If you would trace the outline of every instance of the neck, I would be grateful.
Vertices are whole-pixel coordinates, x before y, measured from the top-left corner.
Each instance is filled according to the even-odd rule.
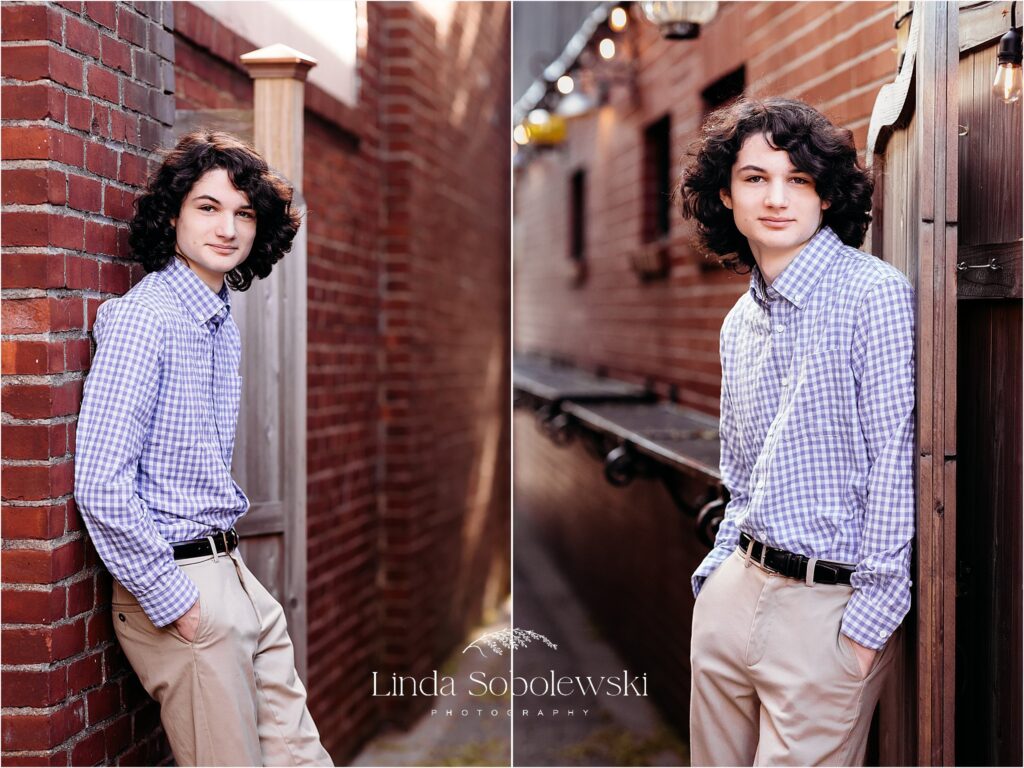
[[[224,283],[224,278],[223,274],[210,271],[204,268],[192,261],[182,254],[178,252],[177,256],[192,272],[198,276],[207,287],[215,293],[220,293]]]
[[[752,247],[751,250],[762,277],[767,285],[771,285],[774,281],[796,257],[800,249],[788,252],[767,252]]]

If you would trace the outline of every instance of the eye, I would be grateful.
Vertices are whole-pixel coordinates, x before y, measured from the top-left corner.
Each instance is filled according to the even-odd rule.
[[[753,175],[744,179],[744,181],[749,182],[755,182],[763,180],[763,177],[759,175]]]
[[[214,206],[208,203],[207,204],[200,205],[199,210],[206,212],[212,211],[214,210]]]
[[[248,219],[255,219],[255,215],[249,211],[239,211],[238,215]]]
[[[802,177],[793,177],[792,181],[800,185],[808,185],[814,183],[810,180]]]

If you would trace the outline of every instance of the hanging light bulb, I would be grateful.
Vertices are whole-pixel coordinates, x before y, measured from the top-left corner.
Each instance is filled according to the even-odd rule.
[[[615,44],[613,40],[609,38],[605,38],[600,41],[599,48],[600,55],[607,60],[614,58],[615,54]]]
[[[550,114],[546,109],[538,108],[531,111],[528,115],[528,122],[538,126],[546,124],[550,118]]]
[[[611,12],[609,19],[609,25],[612,30],[616,32],[622,31],[628,25],[628,16],[626,10],[620,6],[616,6]]]
[[[529,138],[527,130],[524,125],[520,124],[515,127],[513,133],[513,139],[516,144],[523,146],[529,144]]]
[[[557,89],[561,94],[566,95],[572,93],[575,85],[573,78],[569,75],[562,75],[557,81],[556,85]]]
[[[1000,39],[997,57],[998,65],[996,77],[993,83],[992,90],[993,94],[1008,104],[1018,101],[1021,97],[1022,89],[1022,39],[1021,32],[1016,28],[1015,3],[1011,2],[1011,29]]]

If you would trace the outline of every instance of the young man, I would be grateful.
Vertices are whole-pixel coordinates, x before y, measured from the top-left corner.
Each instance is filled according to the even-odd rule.
[[[97,551],[114,578],[112,605],[114,630],[128,659],[148,693],[160,703],[161,719],[178,765],[332,765],[306,706],[306,693],[295,672],[293,651],[282,607],[247,569],[238,551],[234,522],[248,510],[249,501],[230,473],[240,394],[240,335],[230,312],[230,287],[244,291],[290,249],[300,221],[290,207],[292,191],[251,148],[225,133],[194,132],[183,137],[167,156],[139,202],[129,237],[134,254],[149,273],[125,295],[102,304],[93,327],[97,348],[86,384],[77,430],[75,497]]]
[[[710,117],[680,186],[683,214],[695,220],[702,243],[731,267],[748,266],[751,285],[728,314],[721,329],[721,474],[731,496],[714,547],[693,575],[692,683],[690,724],[693,765],[862,765],[871,717],[897,642],[892,638],[910,607],[910,558],[914,527],[914,292],[906,277],[892,266],[859,250],[870,219],[872,181],[858,164],[852,136],[799,100],[740,101]]]

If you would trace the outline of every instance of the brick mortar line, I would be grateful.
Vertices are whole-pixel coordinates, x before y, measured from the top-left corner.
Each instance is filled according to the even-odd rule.
[[[10,550],[53,551],[67,544],[86,540],[87,532],[81,529],[76,531],[66,532],[60,536],[50,539],[5,538],[0,545],[0,551],[6,552]]]
[[[24,584],[19,582],[3,583],[4,591],[40,592],[50,592],[55,587],[69,587],[88,578],[92,578],[101,573],[106,572],[102,566],[94,566],[52,583],[43,585],[39,584]],[[30,623],[14,624],[5,622],[1,626],[6,628],[23,627],[36,628],[40,627],[63,626],[71,624],[85,616],[96,612],[99,606],[111,605],[109,603],[101,603],[84,612],[71,617],[63,617],[49,624],[37,623]],[[73,577],[85,574],[85,577],[74,581]],[[78,655],[68,658],[72,661],[82,657]],[[41,662],[41,664],[53,665],[49,662]]]
[[[139,45],[128,40],[116,29],[112,30],[87,16],[76,13],[60,6],[52,5],[45,6],[58,12],[61,18],[61,40],[40,39],[36,40],[6,40],[2,42],[2,48],[14,48],[37,47],[42,44],[86,61],[94,61],[103,66],[107,66],[98,58],[92,58],[90,54],[80,52],[68,46],[66,18],[73,17],[80,20],[87,26],[128,46],[129,50],[140,50],[152,54],[161,61],[170,61],[148,47],[148,26],[151,24],[174,35],[176,31],[167,29],[164,23],[143,15],[127,4],[119,5],[115,4],[115,8],[124,8],[145,21],[147,26],[147,43]]]
[[[75,415],[65,415],[50,417],[43,419],[19,419],[4,413],[0,415],[0,424],[16,426],[50,426],[60,424],[69,424],[77,422],[79,416]],[[8,460],[4,459],[5,463]]]
[[[776,78],[780,78],[791,72],[800,68],[816,58],[823,52],[834,48],[849,40],[854,39],[856,34],[877,22],[881,13],[870,19],[863,20],[842,32],[835,38],[823,41],[821,45],[805,52],[780,67],[772,69],[768,74]],[[748,68],[755,69],[759,64],[759,59],[767,58],[767,53],[773,55],[788,47],[792,47],[792,42],[787,38],[771,48],[760,56],[746,62]],[[816,25],[809,30],[805,28],[804,32],[811,31],[824,24],[824,19],[820,24]],[[843,68],[836,68],[828,73],[834,75]],[[891,48],[893,43],[889,42],[883,47]],[[789,37],[796,39],[795,33]],[[850,62],[845,62],[843,66],[848,66]]]
[[[132,153],[147,161],[151,158],[146,155],[158,155],[158,150],[147,150],[140,146],[126,141],[112,139],[75,128],[64,122],[59,122],[50,115],[42,118],[28,119],[5,119],[0,122],[0,126],[7,128],[18,127],[59,129],[61,133],[83,139],[83,146],[99,146],[123,154],[129,148],[137,151]],[[57,160],[41,158],[19,158],[5,157],[0,165],[1,169],[10,170],[41,167],[33,164],[46,163],[48,167],[56,165],[74,168],[88,174],[93,173],[86,169],[68,165]],[[166,125],[149,115],[143,115],[160,125]],[[91,101],[93,97],[85,96]],[[102,104],[111,104],[109,101]]]
[[[137,145],[105,137],[73,127],[65,122],[60,122],[51,116],[46,117],[33,119],[23,118],[12,119],[6,118],[0,123],[3,127],[15,127],[60,129],[61,133],[84,139],[88,139],[92,141],[83,141],[84,146],[98,145],[111,150],[123,153],[127,147],[140,150],[142,159],[149,159],[145,155],[157,155],[157,150],[147,150]],[[4,158],[1,167],[20,168],[16,163],[27,162],[43,162],[53,165],[67,165],[58,161],[39,158]],[[125,107],[126,112],[143,116],[160,125],[168,125],[158,120],[151,114],[138,112]],[[100,101],[101,105],[114,103],[85,94],[84,98],[91,102]],[[90,173],[86,169],[79,169]]]
[[[55,506],[59,504],[63,504],[74,498],[74,494],[70,493],[56,497],[52,497],[48,499],[33,500],[29,501],[23,500],[13,500],[4,498],[3,502],[6,506],[13,507],[28,507]],[[7,541],[5,540],[0,540],[0,548]],[[5,466],[8,460],[4,459],[3,463]]]
[[[51,592],[55,586],[62,587],[69,587],[94,577],[105,570],[102,566],[93,566],[87,569],[72,574],[57,582],[43,585],[37,584],[28,584],[19,582],[3,583],[4,591],[15,592]],[[4,621],[3,626],[52,626],[39,623],[27,623],[13,624]],[[88,613],[96,608],[94,608],[67,618],[76,618]],[[0,664],[1,669],[5,664]]]
[[[106,683],[123,680],[128,674],[106,680],[98,686],[91,686],[57,704],[46,707],[33,707],[27,706],[23,707],[7,706],[0,709],[0,714],[10,716],[15,715],[37,715],[48,716],[67,708],[68,704],[77,700],[85,698],[87,691],[93,690],[97,687],[101,687]],[[90,730],[118,717],[133,714],[141,709],[148,702],[144,702],[139,706],[132,709],[120,709],[110,716],[78,732],[90,735]],[[62,742],[61,746],[75,739],[76,733],[69,737],[68,741]],[[59,749],[56,746],[49,749]]]
[[[133,264],[138,262],[128,257],[115,256],[109,254],[51,246],[1,246],[0,255],[52,255],[56,256],[65,255],[77,256],[102,263],[122,263]],[[101,295],[105,292],[94,289],[59,288],[39,289],[46,290],[91,291]],[[16,290],[30,290],[22,288],[3,288],[3,295],[7,296],[7,291]]]
[[[106,181],[106,186],[112,186],[121,191],[141,191],[144,187],[131,185],[108,176],[100,176],[93,171],[53,160],[49,161],[29,160],[18,161],[24,163],[46,163],[45,170],[62,170],[66,168],[77,176],[84,176],[88,179]],[[92,216],[127,225],[129,223],[95,211],[82,211],[67,204],[60,206],[54,203],[4,203],[3,211],[17,211],[21,210],[34,211],[47,207],[54,209],[53,214],[62,211],[73,211],[84,216]],[[40,170],[43,166],[19,166],[3,169],[12,171],[23,170]],[[15,246],[4,246],[4,248],[12,248]]]
[[[82,334],[86,330],[84,329],[76,329],[56,331],[49,331],[38,333],[16,334],[0,334],[0,340],[5,341],[24,341],[28,342],[35,341],[49,342],[81,339]]]
[[[35,465],[23,464],[17,463],[32,461],[47,462],[43,466],[57,466],[62,463],[67,463],[68,460],[73,460],[76,454],[67,452],[59,456],[55,456],[51,457],[47,460],[27,460],[6,458],[2,459],[2,467],[36,466]],[[51,503],[46,505],[29,505],[32,506],[56,506]],[[50,541],[50,539],[33,539],[35,540]],[[7,498],[3,500],[7,503]]]
[[[0,294],[4,299],[17,300],[47,298],[65,299],[70,298],[79,298],[84,299],[101,297],[99,292],[82,289],[56,288],[4,288]],[[84,294],[96,294],[95,296]]]
[[[12,384],[34,386],[58,386],[83,379],[84,371],[63,371],[50,374],[3,374],[3,387]]]
[[[65,215],[69,212],[80,215],[86,221],[92,221],[96,223],[113,223],[128,226],[128,222],[113,218],[104,214],[93,211],[84,211],[67,205],[61,206],[51,203],[26,204],[20,203],[13,203],[2,206],[3,213],[42,213],[57,216]],[[19,246],[3,246],[15,248]]]

